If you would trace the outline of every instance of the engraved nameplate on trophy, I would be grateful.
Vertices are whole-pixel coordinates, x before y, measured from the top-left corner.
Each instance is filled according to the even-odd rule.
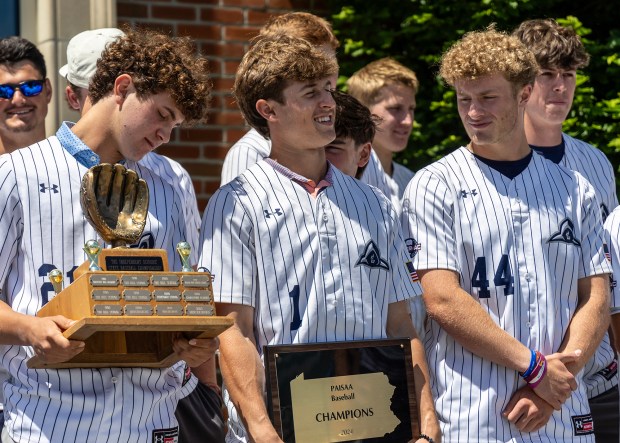
[[[149,283],[149,275],[144,275],[126,274],[121,277],[122,284],[126,287],[148,287]]]
[[[146,289],[125,289],[123,292],[124,299],[128,302],[147,302],[152,299],[152,295],[150,291]]]

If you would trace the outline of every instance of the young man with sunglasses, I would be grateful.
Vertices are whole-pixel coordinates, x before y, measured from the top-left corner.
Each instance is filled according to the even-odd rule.
[[[45,138],[45,119],[52,94],[51,82],[46,77],[46,66],[43,56],[33,43],[20,37],[11,37],[0,40],[0,154],[11,152],[19,148],[28,146]]]

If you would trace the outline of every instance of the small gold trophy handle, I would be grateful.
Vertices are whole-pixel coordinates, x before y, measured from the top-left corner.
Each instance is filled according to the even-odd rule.
[[[62,272],[58,269],[53,269],[48,273],[48,277],[50,280],[53,286],[55,293],[58,294],[63,290],[63,276]]]
[[[194,272],[189,261],[190,259],[191,248],[188,242],[183,241],[178,243],[176,249],[181,259],[182,263],[182,272]]]
[[[98,264],[98,257],[100,253],[102,248],[96,240],[91,239],[86,242],[83,249],[87,256],[90,262],[89,271],[101,271],[102,269]]]

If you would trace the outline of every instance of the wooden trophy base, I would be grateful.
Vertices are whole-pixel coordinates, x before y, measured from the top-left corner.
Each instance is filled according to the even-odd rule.
[[[179,335],[189,338],[214,338],[235,323],[231,318],[215,316],[210,274],[202,272],[167,272],[167,258],[164,250],[107,249],[102,252],[98,260],[104,271],[88,271],[89,262],[77,268],[75,281],[57,295],[36,314],[40,317],[59,315],[79,320],[62,334],[68,339],[85,341],[86,345],[83,351],[67,362],[48,364],[35,355],[27,363],[28,367],[37,369],[54,368],[142,367],[157,368],[169,367],[180,360],[172,348],[173,339]],[[135,270],[135,262],[146,263],[158,262],[157,267],[151,270]],[[104,263],[122,263],[113,270],[105,270]],[[131,264],[132,268],[123,268],[122,260]]]

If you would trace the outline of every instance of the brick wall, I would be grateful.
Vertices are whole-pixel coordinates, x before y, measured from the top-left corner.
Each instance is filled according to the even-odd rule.
[[[118,26],[126,23],[154,28],[179,36],[190,36],[196,41],[198,48],[209,58],[214,88],[211,112],[208,125],[174,130],[170,143],[159,148],[158,152],[182,163],[192,177],[197,195],[199,208],[202,212],[210,196],[219,186],[221,166],[227,150],[248,130],[230,94],[238,64],[246,49],[249,40],[269,17],[292,10],[303,10],[319,14],[326,9],[322,0],[158,0],[154,1],[132,0],[117,0]]]

